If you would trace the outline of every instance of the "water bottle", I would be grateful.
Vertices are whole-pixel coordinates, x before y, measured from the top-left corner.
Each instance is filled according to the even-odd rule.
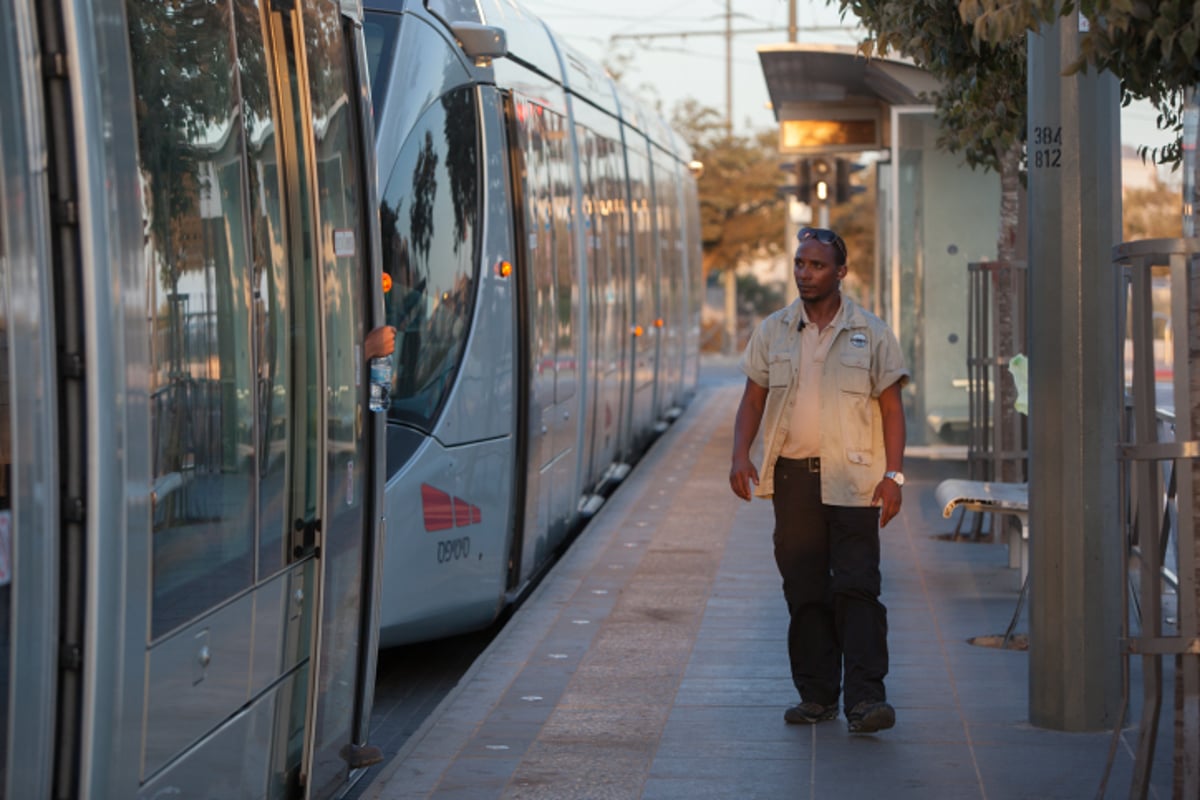
[[[371,358],[369,364],[369,407],[372,412],[386,411],[390,404],[390,394],[392,382],[392,360],[390,356]]]

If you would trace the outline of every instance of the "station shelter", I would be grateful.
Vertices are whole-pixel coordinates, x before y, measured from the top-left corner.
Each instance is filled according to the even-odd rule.
[[[914,378],[904,392],[910,447],[944,448],[965,445],[969,431],[968,352],[969,263],[995,260],[1000,220],[1000,184],[997,174],[968,167],[961,157],[938,149],[939,125],[927,95],[938,88],[937,79],[906,61],[862,56],[851,47],[788,43],[760,47],[758,51],[771,102],[780,127],[780,154],[795,158],[843,158],[873,162],[877,202],[875,264],[850,264],[871,287],[867,301],[897,334]]]

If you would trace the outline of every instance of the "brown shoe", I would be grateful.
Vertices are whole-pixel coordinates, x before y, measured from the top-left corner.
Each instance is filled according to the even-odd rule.
[[[846,714],[850,733],[871,733],[892,728],[895,723],[895,711],[891,705],[883,701],[874,702],[868,701],[862,701]]]
[[[814,701],[806,701],[786,709],[784,716],[785,722],[791,724],[813,724],[823,721],[833,720],[838,716],[839,708],[837,704],[827,705],[821,704]]]

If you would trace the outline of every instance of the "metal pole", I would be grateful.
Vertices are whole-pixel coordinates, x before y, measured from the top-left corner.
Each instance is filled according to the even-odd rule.
[[[733,126],[732,117],[733,111],[732,78],[733,66],[732,51],[733,34],[732,27],[732,0],[726,0],[725,23],[725,57],[726,75],[725,79],[726,99],[726,124],[727,134],[732,135]]]
[[[797,0],[789,0],[788,42],[793,43],[797,42],[798,31],[797,18]]]
[[[738,335],[736,265],[728,265],[725,275],[725,297],[727,344],[726,353],[731,354],[737,353],[739,349]],[[733,111],[732,88],[732,44],[733,40],[732,23],[732,0],[726,0],[725,21],[725,52],[726,128],[727,136],[732,137],[733,124],[732,117]]]
[[[1030,608],[1029,713],[1032,724],[1063,731],[1110,729],[1118,716],[1121,691],[1121,533],[1116,445],[1120,411],[1118,399],[1122,379],[1112,288],[1111,253],[1120,236],[1119,89],[1116,77],[1091,71],[1063,76],[1063,69],[1079,57],[1080,28],[1087,22],[1075,13],[1028,35],[1028,70],[1030,441]]]

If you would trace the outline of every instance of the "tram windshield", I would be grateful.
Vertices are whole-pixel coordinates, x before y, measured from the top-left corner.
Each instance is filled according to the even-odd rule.
[[[387,179],[381,209],[383,270],[392,282],[385,300],[387,321],[398,330],[390,419],[430,431],[456,377],[472,316],[477,279],[477,244],[481,195],[477,113],[474,89],[466,87],[449,91],[425,110],[404,142]]]

